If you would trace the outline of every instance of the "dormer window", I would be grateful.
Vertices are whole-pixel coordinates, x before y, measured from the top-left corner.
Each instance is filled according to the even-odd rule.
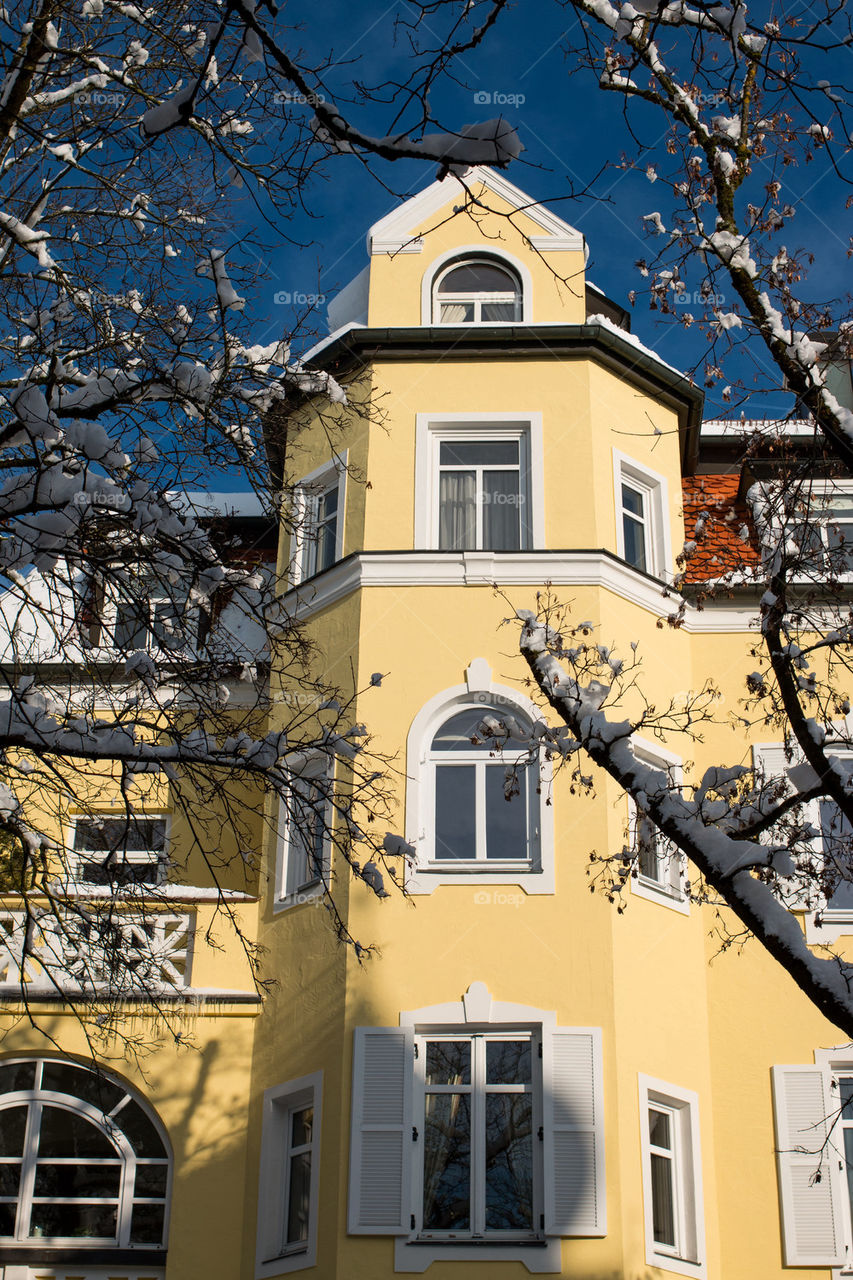
[[[441,324],[480,324],[517,321],[522,319],[522,294],[521,283],[514,272],[493,260],[471,258],[451,263],[437,278],[434,287],[433,322]]]

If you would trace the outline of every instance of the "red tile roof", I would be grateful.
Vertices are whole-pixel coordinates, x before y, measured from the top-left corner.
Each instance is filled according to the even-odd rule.
[[[684,477],[682,482],[685,540],[696,542],[696,548],[684,566],[685,583],[707,582],[737,570],[749,570],[759,563],[755,532],[750,511],[745,501],[738,498],[739,474],[710,474]],[[704,526],[701,518],[704,513]]]

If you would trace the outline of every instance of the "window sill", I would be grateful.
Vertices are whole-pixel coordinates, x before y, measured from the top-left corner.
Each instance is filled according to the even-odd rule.
[[[690,909],[690,901],[682,894],[665,885],[641,876],[631,879],[631,888],[632,894],[677,912],[683,915],[689,915]]]
[[[321,880],[315,880],[301,887],[297,891],[286,896],[275,900],[273,904],[273,913],[277,914],[292,908],[308,904],[316,906],[322,905],[327,885]]]
[[[646,1255],[647,1265],[683,1276],[691,1276],[696,1277],[700,1280],[704,1280],[706,1270],[704,1262],[696,1261],[669,1254],[651,1252]]]
[[[443,865],[428,863],[412,869],[406,880],[406,891],[411,894],[431,894],[439,887],[457,885],[475,889],[474,902],[481,906],[486,900],[495,905],[520,905],[523,898],[522,894],[500,893],[483,895],[482,890],[486,887],[517,887],[526,895],[554,894],[555,890],[553,866],[547,870],[527,863],[503,864],[499,867],[476,863]]]
[[[560,1274],[562,1270],[560,1240],[555,1237],[542,1241],[509,1241],[502,1243],[463,1243],[396,1239],[395,1244],[395,1273],[423,1273],[435,1262],[502,1262],[519,1261],[532,1274]]]

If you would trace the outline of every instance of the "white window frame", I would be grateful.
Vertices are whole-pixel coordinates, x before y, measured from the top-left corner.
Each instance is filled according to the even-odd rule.
[[[523,292],[520,281],[508,264],[485,253],[478,256],[468,255],[450,262],[433,278],[433,301],[432,324],[437,325],[477,325],[497,323],[521,323]],[[496,291],[477,291],[450,293],[439,296],[440,286],[445,277],[458,268],[487,264],[501,270],[514,278],[517,288],[512,290]],[[498,304],[515,305],[517,313],[508,321],[483,320],[482,309],[484,304]],[[474,315],[472,320],[448,321],[441,320],[441,306],[450,304],[473,305]]]
[[[439,550],[439,513],[440,495],[439,466],[440,446],[443,441],[483,443],[515,440],[519,442],[520,470],[520,546],[517,552],[496,551],[488,548],[461,550],[454,554],[472,558],[495,557],[502,558],[545,548],[544,499],[544,461],[541,413],[528,411],[515,413],[416,414],[415,517],[414,545],[417,550]]]
[[[434,1030],[416,1027],[414,1036],[415,1052],[414,1103],[415,1128],[423,1138],[426,1132],[425,1105],[428,1090],[425,1081],[426,1044],[443,1039],[469,1042],[471,1046],[471,1150],[470,1155],[473,1220],[468,1232],[448,1233],[425,1230],[423,1224],[424,1166],[421,1160],[415,1161],[412,1200],[415,1222],[412,1240],[440,1244],[485,1241],[495,1244],[512,1243],[527,1245],[544,1241],[545,1233],[540,1223],[544,1215],[544,1175],[541,1146],[536,1137],[542,1124],[542,1045],[541,1028],[500,1024],[485,1030],[467,1030],[454,1025]],[[528,1091],[532,1099],[531,1143],[532,1175],[531,1231],[486,1231],[484,1226],[485,1212],[485,1188],[483,1174],[485,1155],[481,1142],[485,1128],[482,1113],[486,1091],[483,1066],[485,1042],[527,1039],[531,1047],[531,1083]]]
[[[3,1237],[3,1249],[27,1248],[51,1251],[102,1251],[126,1249],[137,1253],[165,1250],[168,1239],[173,1169],[173,1152],[162,1123],[149,1106],[118,1077],[105,1073],[105,1079],[111,1086],[123,1090],[124,1096],[105,1117],[94,1104],[73,1094],[49,1090],[42,1084],[42,1068],[47,1060],[37,1056],[16,1056],[0,1060],[2,1067],[32,1061],[36,1070],[35,1087],[1,1095],[0,1120],[6,1106],[28,1105],[27,1138],[21,1165],[17,1218],[20,1226],[28,1218],[33,1199],[42,1109],[47,1106],[77,1114],[99,1131],[116,1150],[115,1157],[79,1157],[86,1164],[121,1164],[121,1174],[117,1202],[115,1238],[70,1236],[38,1237],[21,1234],[17,1238]],[[130,1101],[141,1108],[161,1139],[165,1156],[138,1157],[121,1127],[121,1111]],[[130,1236],[134,1204],[146,1201],[164,1205],[163,1228],[159,1242],[131,1243]],[[167,1167],[165,1191],[162,1196],[135,1194],[137,1168],[149,1165]],[[71,1059],[59,1058],[48,1062],[84,1069],[84,1064]],[[75,1274],[88,1265],[78,1261],[64,1264]],[[38,1274],[53,1267],[48,1261],[38,1268]],[[56,1164],[69,1163],[68,1158],[57,1158]],[[28,1211],[22,1215],[20,1207],[22,1199]]]
[[[688,862],[684,854],[674,847],[667,848],[666,838],[656,831],[655,850],[658,863],[659,875],[653,878],[641,873],[638,860],[632,871],[630,879],[632,894],[686,915],[690,913],[690,900],[684,889],[684,882],[688,872]],[[634,735],[631,740],[631,745],[638,760],[642,763],[666,771],[676,788],[682,780],[682,759],[655,742]],[[638,810],[629,795],[629,837],[632,854],[636,852],[639,833]]]
[[[260,1280],[316,1266],[319,1211],[319,1179],[323,1072],[319,1071],[268,1089],[263,1093],[262,1126],[255,1277]],[[282,1247],[289,1193],[290,1122],[293,1112],[313,1106],[308,1239],[303,1245]]]
[[[94,613],[98,629],[98,640],[96,644],[85,643],[85,648],[99,650],[119,650],[116,638],[119,607],[127,603],[147,606],[147,620],[145,624],[145,639],[141,645],[119,647],[122,653],[142,651],[158,655],[167,661],[176,655],[197,653],[199,649],[199,614],[196,608],[184,610],[189,617],[187,643],[174,649],[162,647],[157,643],[154,625],[156,609],[159,604],[174,604],[177,614],[181,609],[179,591],[172,597],[166,585],[155,581],[154,590],[143,599],[137,600],[123,598],[117,577],[122,573],[131,577],[144,572],[146,566],[132,565],[113,565],[108,578],[93,589],[100,598]]]
[[[832,944],[841,937],[853,933],[853,905],[841,908],[831,908],[821,899],[814,906],[807,908],[805,902],[796,902],[788,905],[791,910],[804,913],[805,933],[807,942],[814,944]],[[785,744],[778,742],[753,744],[753,768],[761,769],[767,779],[784,776],[787,770],[802,762],[802,754],[797,749],[790,761],[785,758]],[[822,832],[820,816],[820,800],[805,801],[802,807],[804,817],[818,832],[813,845],[815,854],[819,856],[822,852]],[[849,760],[853,765],[853,751],[846,749],[832,750],[832,740],[828,739],[826,745],[828,751],[842,760]],[[815,916],[820,916],[821,925],[815,923]]]
[[[319,497],[337,486],[337,510],[334,564],[343,559],[347,465],[348,451],[344,450],[301,478],[294,487],[293,502],[293,513],[294,525],[290,553],[292,586],[297,585],[315,574],[314,557],[316,553],[313,523]]]
[[[508,714],[520,714],[534,724],[543,718],[540,709],[517,690],[494,681],[487,660],[478,657],[468,666],[465,683],[439,692],[414,717],[407,741],[406,839],[416,850],[416,864],[408,869],[405,889],[412,894],[430,894],[440,885],[463,885],[477,890],[473,898],[477,905],[519,906],[520,895],[484,892],[488,887],[519,886],[529,895],[555,892],[553,806],[548,803],[552,780],[552,765],[544,759],[540,762],[540,792],[538,796],[538,812],[531,814],[539,830],[529,858],[509,865],[486,859],[464,865],[463,870],[455,870],[453,861],[437,862],[432,855],[432,830],[434,819],[434,754],[431,747],[435,733],[446,720],[467,707],[481,709],[484,714],[504,708]]]
[[[277,806],[274,896],[273,909],[276,913],[304,903],[315,902],[323,896],[328,888],[331,860],[331,842],[329,834],[332,812],[331,800],[327,800],[325,807],[325,822],[326,830],[323,843],[323,863],[320,875],[288,891],[288,872],[292,849],[297,848],[301,856],[302,848],[294,843],[292,816],[283,799],[279,797]],[[331,787],[332,781],[328,766],[328,758],[324,755],[300,757],[294,768],[294,781],[296,785],[303,779],[309,781],[322,779],[327,787]]]
[[[672,561],[669,516],[668,484],[666,477],[649,469],[620,451],[613,449],[615,523],[617,554],[633,570],[664,580],[670,580],[672,576]],[[623,521],[622,482],[643,495],[645,511],[645,536],[646,568],[642,570],[630,564],[626,556]]]
[[[699,1133],[699,1101],[696,1093],[640,1073],[638,1077],[645,1236],[647,1265],[679,1274],[704,1278],[706,1274],[705,1237],[701,1153]],[[660,1110],[671,1117],[673,1183],[676,1226],[676,1244],[673,1249],[654,1240],[651,1162],[652,1151],[649,1132],[649,1112],[652,1108]]]
[[[811,499],[819,501],[835,498],[848,500],[853,506],[853,483],[849,480],[844,481],[822,480],[811,480],[808,487],[809,491],[807,496]],[[825,548],[827,525],[833,523],[831,515],[824,519],[816,519],[810,522],[811,527],[818,531]],[[790,521],[786,529],[786,537],[793,537],[793,530],[806,522],[794,519]],[[837,574],[839,582],[847,582],[853,579],[853,571]],[[804,580],[812,581],[812,577],[804,577]],[[853,551],[853,542],[850,549]]]
[[[490,261],[515,275],[520,285],[521,318],[510,321],[489,321],[484,323],[498,325],[527,324],[533,321],[533,280],[530,270],[523,262],[504,250],[494,251],[487,249],[481,243],[477,245],[461,245],[440,254],[428,265],[422,278],[421,291],[421,324],[425,326],[440,326],[442,322],[432,319],[436,313],[434,303],[436,284],[445,271],[453,265],[460,265],[467,260]]]
[[[462,1000],[401,1012],[397,1028],[361,1028],[357,1030],[353,1082],[353,1116],[348,1229],[352,1234],[395,1235],[395,1272],[422,1273],[434,1262],[467,1262],[495,1263],[519,1261],[532,1273],[562,1273],[560,1237],[603,1237],[606,1233],[606,1184],[604,1160],[602,1029],[558,1027],[555,1012],[494,999],[483,982],[472,982]],[[542,1233],[538,1239],[465,1241],[424,1239],[419,1233],[420,1189],[411,1175],[422,1161],[423,1137],[414,1138],[414,1128],[423,1133],[423,1098],[416,1098],[414,1045],[415,1035],[489,1033],[512,1035],[526,1030],[541,1041],[542,1160],[544,1169],[560,1170],[561,1187],[544,1171],[539,1206],[544,1212],[544,1223],[533,1221]],[[403,1173],[400,1201],[380,1224],[360,1218],[363,1139],[382,1133],[389,1145],[384,1149],[390,1161],[392,1149],[401,1154]],[[359,1049],[358,1036],[379,1041],[374,1056],[378,1063],[394,1067],[395,1079],[388,1094],[362,1073],[365,1059]],[[362,1107],[368,1080],[373,1117],[365,1119]],[[581,1198],[577,1193],[579,1169],[584,1179]]]
[[[95,882],[85,879],[82,874],[85,863],[96,861],[80,856],[87,851],[75,850],[76,833],[80,823],[96,822],[100,820],[121,822],[129,820],[164,822],[164,844],[162,850],[127,850],[122,860],[129,865],[156,865],[157,877],[149,886],[142,882],[138,887],[138,891],[143,892],[149,888],[154,891],[166,882],[170,861],[169,851],[171,832],[171,815],[161,810],[135,812],[129,815],[114,810],[103,812],[72,815],[66,843],[71,877],[75,886],[83,890],[90,888],[96,889],[100,887]],[[97,854],[102,851],[90,851]]]

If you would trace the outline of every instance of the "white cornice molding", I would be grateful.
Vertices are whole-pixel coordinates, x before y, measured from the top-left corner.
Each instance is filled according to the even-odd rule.
[[[543,552],[495,553],[487,551],[461,551],[456,553],[413,551],[394,554],[383,552],[356,554],[289,592],[283,598],[284,609],[298,618],[309,617],[361,589],[386,587],[491,585],[542,586],[546,581],[556,586],[589,586],[604,589],[662,619],[676,614],[681,598],[672,588],[665,594],[665,586],[600,552]],[[750,604],[740,608],[695,608],[688,603],[682,629],[691,633],[748,633],[759,617],[757,605]]]

